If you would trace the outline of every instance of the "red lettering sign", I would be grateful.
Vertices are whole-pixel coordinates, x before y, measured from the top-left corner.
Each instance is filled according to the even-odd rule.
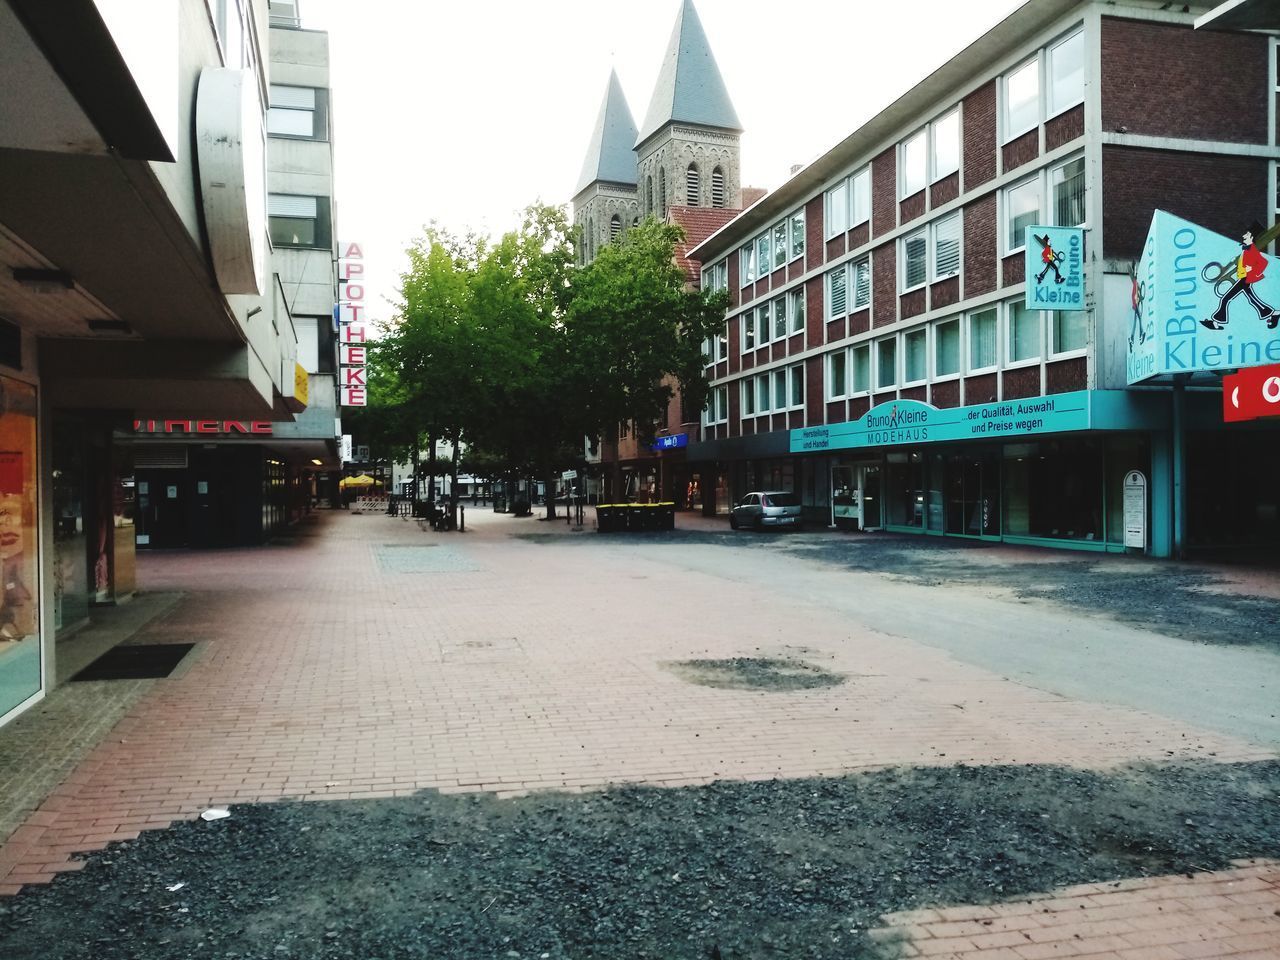
[[[177,431],[190,431],[189,422],[184,420],[166,420],[164,423],[164,432],[169,433]]]
[[[345,406],[367,406],[366,391],[363,386],[351,386],[341,385],[341,403]]]
[[[366,328],[362,326],[346,326],[342,328],[341,339],[341,343],[366,343]]]
[[[216,433],[220,432],[220,426],[218,421],[214,420],[200,420],[195,422],[196,432],[201,433]]]
[[[342,279],[350,279],[355,276],[363,275],[364,271],[363,264],[358,262],[341,262],[339,265],[339,277]]]
[[[1224,422],[1236,422],[1271,416],[1280,416],[1280,365],[1246,368],[1223,377],[1223,410]]]
[[[206,434],[273,434],[273,425],[271,421],[254,421],[247,423],[240,421],[198,420],[165,420],[161,421],[136,419],[133,423],[135,432],[193,433]],[[161,424],[161,430],[157,432],[157,423]]]
[[[363,255],[362,250],[359,244],[354,242],[342,245],[339,254],[339,259],[362,259]]]
[[[341,361],[342,365],[362,366],[366,364],[367,348],[363,346],[357,346],[343,345],[341,348]]]
[[[342,369],[343,379],[342,386],[358,386],[362,387],[366,386],[364,367],[346,367]]]
[[[364,305],[343,302],[339,304],[339,322],[343,324],[362,324],[365,322],[364,317]]]
[[[363,301],[365,298],[365,290],[363,284],[348,282],[341,295],[342,299],[348,301]]]

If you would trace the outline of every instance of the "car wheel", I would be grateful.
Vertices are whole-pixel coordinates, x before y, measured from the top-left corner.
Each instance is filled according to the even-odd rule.
[[[738,521],[736,515],[731,514],[729,523],[731,530],[737,530],[739,527]]]

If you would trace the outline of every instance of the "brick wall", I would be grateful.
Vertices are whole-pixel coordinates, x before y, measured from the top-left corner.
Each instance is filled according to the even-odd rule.
[[[936,407],[943,408],[959,406],[960,386],[958,379],[931,384],[931,403]]]
[[[964,264],[963,269],[964,288],[963,293],[966,298],[989,292],[996,288],[996,197],[992,194],[965,206],[963,217],[964,240],[963,249]]]
[[[897,298],[896,288],[897,284],[895,243],[890,242],[872,250],[872,324],[877,327],[892,323],[896,320]]]
[[[964,391],[965,405],[973,405],[997,401],[997,374],[991,373],[974,377],[964,378]]]
[[[808,342],[812,345],[822,344],[823,340],[823,322],[824,314],[823,291],[823,279],[819,276],[808,281],[805,288],[806,318],[806,330]]]
[[[930,299],[931,309],[940,309],[955,303],[959,301],[959,277],[952,277],[936,283],[930,287]]]
[[[1002,146],[1003,163],[1003,169],[1007,173],[1036,159],[1039,154],[1039,131],[1036,127]]]
[[[930,188],[931,206],[935,208],[957,198],[959,191],[959,173],[955,172],[935,182]]]
[[[921,288],[900,296],[900,310],[899,315],[901,319],[907,319],[924,313],[926,306],[926,290]]]
[[[849,336],[855,336],[867,332],[870,328],[870,309],[862,309],[850,315],[848,319],[849,325]]]
[[[1050,151],[1084,135],[1084,105],[1081,104],[1049,120],[1045,125],[1046,149]]]
[[[1102,108],[1103,130],[1176,137],[1258,143],[1266,143],[1268,90],[1267,37],[1260,35],[1202,30],[1179,26],[1104,17],[1102,21]]]
[[[879,236],[896,228],[896,147],[890,147],[872,161],[872,231],[875,236]]]
[[[962,107],[964,184],[966,191],[995,178],[996,169],[996,80],[992,81],[976,90],[964,99]]]
[[[1005,371],[1003,375],[1002,395],[1001,399],[1017,399],[1031,397],[1040,395],[1040,366],[1034,366]]]
[[[900,223],[905,224],[923,215],[925,211],[925,191],[921,190],[900,202]]]
[[[1052,394],[1087,389],[1087,361],[1083,356],[1067,360],[1046,364],[1045,393]]]
[[[726,258],[727,267],[729,302],[730,309],[740,305],[739,270],[739,257],[738,252],[734,251]]]
[[[868,398],[864,396],[849,400],[849,411],[848,416],[850,421],[856,421],[865,415],[870,408],[870,402]]]
[[[1256,158],[1200,155],[1114,146],[1103,147],[1104,256],[1134,260],[1139,257],[1156,207],[1235,239],[1254,218],[1266,224],[1272,221],[1267,201],[1267,161]]]
[[[1023,253],[1017,253],[1002,259],[1002,285],[1008,286],[1020,283],[1025,279],[1025,257]]]
[[[805,362],[806,404],[806,412],[807,420],[812,423],[823,423],[823,401],[824,397],[823,368],[823,360],[821,356],[808,358]]]
[[[823,198],[821,194],[807,202],[805,209],[805,259],[807,269],[814,269],[820,266],[822,262],[823,224]]]

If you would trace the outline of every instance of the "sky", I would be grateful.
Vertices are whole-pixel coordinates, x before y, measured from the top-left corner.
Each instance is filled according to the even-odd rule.
[[[338,241],[363,244],[372,320],[391,318],[407,247],[431,220],[453,231],[499,235],[519,225],[519,211],[534,201],[568,205],[612,68],[616,69],[635,121],[641,124],[682,0],[299,0],[303,26],[330,31]],[[773,189],[787,179],[792,164],[810,163],[1020,5],[1022,0],[784,0],[695,0],[695,5],[744,130],[741,143],[743,185]]]

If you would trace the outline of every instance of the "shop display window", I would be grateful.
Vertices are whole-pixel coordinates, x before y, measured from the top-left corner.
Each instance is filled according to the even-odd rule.
[[[36,392],[33,386],[0,376],[0,561],[3,565],[3,591],[0,609],[0,717],[37,694],[43,685],[39,635],[38,524],[36,421]]]
[[[884,494],[886,501],[887,523],[891,525],[923,528],[925,508],[924,463],[919,452],[903,453],[893,452],[886,455]]]
[[[1102,441],[1090,439],[1069,439],[1027,443],[1007,444],[1004,449],[1004,534],[1014,536],[1091,541],[1101,541],[1104,535],[1103,524],[1104,461]]]

